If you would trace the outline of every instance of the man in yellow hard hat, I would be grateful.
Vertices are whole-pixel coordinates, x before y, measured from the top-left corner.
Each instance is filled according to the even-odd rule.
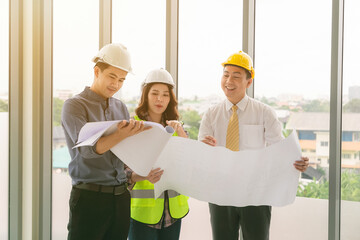
[[[221,81],[221,87],[226,96],[226,100],[210,108],[204,115],[200,127],[198,139],[212,146],[223,146],[235,151],[250,149],[259,149],[277,142],[283,139],[281,124],[277,118],[274,110],[270,107],[246,95],[246,90],[252,83],[255,73],[250,55],[240,51],[230,56],[223,64],[223,73]],[[212,231],[214,240],[237,240],[239,237],[239,228],[241,228],[244,239],[255,240],[268,240],[271,215],[271,206],[249,206],[243,207],[223,206],[219,206],[215,204],[209,203]],[[297,170],[304,172],[308,166],[308,158],[301,157],[301,160],[295,161],[294,166]]]
[[[70,208],[70,217],[68,225],[68,239],[72,240],[127,239],[130,221],[130,194],[127,188],[128,180],[124,171],[124,163],[110,151],[111,148],[126,138],[145,130],[143,122],[130,119],[129,113],[124,103],[112,96],[122,87],[127,75],[131,70],[130,57],[126,47],[121,44],[108,44],[103,47],[93,59],[94,65],[94,80],[91,87],[85,87],[84,91],[66,101],[62,110],[62,123],[68,148],[71,156],[71,161],[69,165],[69,174],[72,179],[73,186],[69,202]],[[109,121],[111,120],[123,120],[118,124],[115,132],[99,139],[94,146],[85,146],[74,148],[78,140],[80,129],[88,122]],[[154,174],[154,182],[158,181],[162,173],[158,170]]]

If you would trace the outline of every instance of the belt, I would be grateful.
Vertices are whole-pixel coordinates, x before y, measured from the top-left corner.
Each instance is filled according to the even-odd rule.
[[[81,183],[76,185],[75,185],[72,187],[79,189],[87,190],[90,191],[106,193],[110,193],[114,195],[120,195],[126,192],[127,190],[128,184],[126,183],[120,184],[122,185],[110,186],[101,185],[89,183]]]

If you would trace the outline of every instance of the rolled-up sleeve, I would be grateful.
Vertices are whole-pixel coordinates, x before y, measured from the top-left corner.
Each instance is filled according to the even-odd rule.
[[[206,137],[204,136],[213,136],[214,134],[213,130],[211,126],[211,120],[210,122],[211,117],[209,116],[211,111],[210,109],[206,111],[203,116],[202,119],[199,130],[198,139],[199,140],[201,141],[202,140]]]
[[[272,108],[268,107],[264,109],[264,121],[265,133],[265,137],[266,145],[268,146],[274,143],[276,143],[280,141],[284,138],[282,134],[282,126],[281,122],[277,119],[276,113]]]

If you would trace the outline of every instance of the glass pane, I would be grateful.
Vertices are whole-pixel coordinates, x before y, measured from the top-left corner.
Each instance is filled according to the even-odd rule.
[[[185,0],[179,2],[179,79],[178,88],[180,113],[191,138],[197,140],[198,130],[202,114],[211,106],[225,99],[220,83],[223,69],[221,65],[230,55],[242,49],[242,1],[232,0],[227,0],[220,2],[203,0],[197,1]],[[206,5],[206,11],[203,10]],[[198,30],[201,25],[201,31]]]
[[[54,0],[53,27],[53,132],[53,143],[52,206],[52,240],[61,240],[67,238],[67,225],[69,217],[69,208],[68,204],[71,190],[71,180],[67,171],[70,158],[60,120],[62,105],[66,99],[82,91],[85,86],[91,86],[93,79],[93,68],[94,64],[91,60],[97,52],[99,48],[99,2],[96,0],[79,0],[75,1],[69,0]]]
[[[270,235],[270,239],[287,240],[313,239],[322,240],[328,239],[328,203],[329,135],[330,66],[331,46],[331,1],[322,0],[318,1],[304,0],[305,1],[257,0],[256,5],[255,78],[254,83],[255,97],[261,101],[272,106],[276,111],[279,119],[284,125],[284,135],[287,136],[294,128],[297,132],[303,155],[309,157],[311,166],[301,177],[296,200],[293,204],[280,208],[273,208]],[[305,222],[307,227],[298,227]]]
[[[0,80],[0,146],[1,157],[0,160],[0,190],[1,194],[0,201],[0,239],[8,239],[8,209],[9,187],[8,189],[9,181],[9,134],[9,107],[8,103],[9,97],[9,1],[3,1],[0,10],[0,32],[2,33],[0,39],[0,72],[2,77]]]
[[[165,68],[165,50],[166,46],[165,41],[166,37],[165,33],[166,29],[166,0],[153,1],[143,0],[134,1],[130,0],[117,0],[112,3],[113,12],[112,17],[112,42],[118,42],[124,44],[129,50],[132,62],[132,66],[134,74],[129,74],[126,79],[125,84],[115,96],[122,100],[126,104],[131,115],[133,115],[139,99],[140,99],[140,87],[142,82],[145,78],[147,73],[154,68]]]
[[[197,139],[200,122],[202,114],[211,106],[225,99],[220,83],[223,69],[221,65],[230,55],[242,49],[242,22],[243,2],[236,0],[223,0],[219,5],[219,1],[211,0],[200,0],[196,1],[186,0],[180,0],[179,5],[179,60],[178,87],[179,109],[180,115],[190,138]],[[184,218],[182,224],[181,239],[212,239],[209,217],[208,203],[189,198],[189,203],[191,210],[190,214]]]
[[[358,13],[360,10],[360,2],[355,0],[347,0],[345,6],[344,44],[343,83],[343,97],[342,144],[341,198],[341,239],[354,240],[359,238],[360,230],[360,124],[360,79],[358,76],[358,68],[360,64],[359,56],[360,52],[360,48],[359,44],[360,38],[360,32],[357,25],[360,21],[360,17]]]

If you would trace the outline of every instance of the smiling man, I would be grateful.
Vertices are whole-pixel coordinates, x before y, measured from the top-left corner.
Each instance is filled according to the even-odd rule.
[[[211,146],[223,146],[233,151],[249,149],[259,149],[277,142],[283,139],[282,132],[282,127],[276,116],[275,111],[268,106],[247,96],[245,91],[252,83],[254,76],[254,70],[251,58],[245,53],[241,51],[232,55],[222,64],[224,68],[221,83],[222,90],[226,96],[226,100],[211,108],[204,114],[200,127],[198,139]],[[271,215],[271,206],[249,206],[243,207],[223,206],[219,206],[215,204],[209,203],[212,231],[214,240],[237,240],[239,237],[239,231],[240,225],[244,239],[268,240]],[[294,167],[303,173],[308,167],[308,158],[300,158],[302,159],[294,162]],[[236,169],[228,174],[237,174]]]
[[[108,44],[102,48],[94,59],[94,80],[91,87],[85,87],[84,91],[66,101],[62,110],[62,124],[71,158],[69,166],[69,173],[72,179],[72,189],[69,203],[70,207],[70,217],[68,225],[68,239],[88,239],[123,239],[127,239],[130,217],[130,196],[127,186],[127,178],[124,172],[124,163],[109,150],[118,143],[128,137],[146,130],[142,121],[129,120],[129,113],[124,103],[112,96],[122,87],[127,75],[131,70],[130,57],[126,47],[120,44]],[[108,121],[113,120],[124,120],[119,123],[116,131],[110,135],[100,138],[94,146],[84,146],[73,149],[77,142],[80,130],[87,122]]]

